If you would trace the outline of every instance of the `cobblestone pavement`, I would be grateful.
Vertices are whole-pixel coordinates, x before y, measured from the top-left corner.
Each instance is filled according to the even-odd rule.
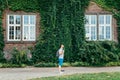
[[[65,70],[63,74],[59,74],[58,68],[54,67],[56,68],[0,68],[0,80],[26,80],[34,78],[46,77],[51,76],[67,75],[71,74],[80,73],[93,73],[108,72],[120,72],[120,67],[64,67],[63,69]]]

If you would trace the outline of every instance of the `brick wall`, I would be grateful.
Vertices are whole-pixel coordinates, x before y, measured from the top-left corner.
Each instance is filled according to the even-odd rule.
[[[32,14],[36,15],[36,39],[39,35],[40,31],[40,17],[39,13],[32,13],[28,12],[30,13],[22,11],[18,11],[14,12],[8,9],[4,11],[3,16],[3,21],[2,19],[3,24],[4,34],[4,38],[5,44],[4,51],[9,51],[13,49],[15,47],[20,50],[23,49],[27,49],[29,47],[34,47],[34,46],[36,42],[37,41],[15,41],[17,42],[11,41],[7,41],[7,14],[13,14],[17,15],[15,14],[20,15],[24,15],[28,14],[28,15]]]
[[[93,2],[90,2],[88,7],[87,8],[85,12],[87,13],[85,14],[98,14],[96,15],[103,14],[112,14],[112,13],[101,8],[100,6]],[[114,18],[113,16],[112,18],[112,40],[118,42],[117,37],[117,24],[115,19]]]
[[[5,45],[4,50],[7,51],[11,50],[15,47],[19,49],[24,49],[30,46],[34,46],[36,42],[26,42],[22,41],[18,42],[8,42],[7,39],[7,34],[6,36],[7,30],[7,14],[21,14],[19,15],[24,14],[33,14],[37,15],[36,20],[37,21],[36,24],[36,35],[38,38],[40,31],[40,24],[39,20],[40,22],[40,17],[39,13],[30,13],[22,11],[18,11],[14,12],[8,9],[4,11],[3,18],[3,22],[2,20],[3,24],[4,32],[4,37]],[[95,3],[94,2],[90,2],[90,3],[87,9],[86,10],[86,14],[95,14],[93,13],[99,14],[104,13],[111,14],[111,13],[105,10],[100,7]],[[116,21],[113,17],[112,22],[112,36],[113,34],[112,39],[115,41],[117,41],[117,26]]]

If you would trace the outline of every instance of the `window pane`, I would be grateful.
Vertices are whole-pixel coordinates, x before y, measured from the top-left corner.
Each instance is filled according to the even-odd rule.
[[[104,24],[104,15],[99,15],[99,24]]]
[[[90,32],[90,27],[88,26],[85,27],[86,35],[86,39],[89,40],[90,40],[91,37]]]
[[[24,17],[24,24],[29,24],[29,17],[30,16],[26,15]]]
[[[87,15],[85,16],[86,20],[85,19],[86,24],[89,24],[89,16]]]
[[[100,41],[102,39],[104,39],[104,26],[100,26],[99,29],[99,37]]]
[[[97,35],[96,30],[97,26],[96,28],[97,24],[97,15],[86,15],[86,18],[88,23],[85,25],[86,37],[87,40],[96,40],[97,38],[97,36],[96,33]]]
[[[34,26],[30,26],[30,39],[35,39],[35,27]]]
[[[110,39],[110,26],[106,26],[106,39]]]
[[[96,27],[92,26],[91,29],[91,40],[96,40]]]
[[[20,24],[21,22],[21,18],[18,14],[16,17],[16,24]]]
[[[30,24],[35,24],[35,16],[30,16]]]
[[[85,28],[85,32],[88,33],[89,33],[89,26],[86,26]]]
[[[106,24],[110,24],[110,19],[111,21],[110,16],[110,15],[106,15]]]
[[[15,38],[16,39],[20,39],[21,35],[21,33],[20,26],[16,26],[15,35],[16,33]]]
[[[14,39],[14,26],[9,26],[9,39]]]
[[[29,39],[29,27],[28,26],[24,26],[24,34],[23,32],[24,36],[24,39],[27,40]]]
[[[96,15],[91,15],[91,24],[96,24]]]
[[[10,15],[9,18],[9,24],[14,24],[14,16]]]
[[[35,36],[36,38],[35,33],[36,33],[35,30],[36,16],[34,15],[24,15],[24,24],[23,22],[24,27],[23,36],[24,34],[23,39],[23,40],[28,41],[35,40]]]

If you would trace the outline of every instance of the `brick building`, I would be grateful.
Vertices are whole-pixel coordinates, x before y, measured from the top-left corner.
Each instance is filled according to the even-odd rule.
[[[4,50],[7,51],[8,51],[14,48],[15,47],[19,49],[25,49],[31,46],[34,46],[36,42],[38,35],[39,37],[40,31],[40,17],[39,13],[33,13],[21,11],[18,11],[14,12],[8,9],[4,11],[3,17],[3,21],[4,37],[5,45]],[[105,40],[116,41],[117,43],[117,28],[116,21],[113,17],[112,13],[107,11],[106,11],[100,7],[95,3],[91,1],[87,9],[86,10],[85,16],[86,20],[85,28],[86,32],[86,37],[88,37],[88,40],[95,40],[93,41],[99,40],[103,41]]]
[[[89,38],[88,40],[92,40],[97,41],[95,40],[103,41],[108,40],[112,41],[116,41],[117,43],[117,26],[116,21],[113,16],[112,13],[105,10],[100,7],[95,3],[94,2],[90,2],[90,3],[87,9],[86,10],[86,15],[85,13],[86,21],[85,27],[86,31],[86,37],[90,37]]]
[[[21,11],[18,11],[14,12],[8,9],[4,11],[3,20],[4,37],[5,45],[4,49],[5,51],[9,51],[13,49],[15,47],[20,50],[22,49],[26,49],[26,48],[34,46],[36,42],[37,37],[39,36],[40,30],[40,17],[39,13],[33,13]]]

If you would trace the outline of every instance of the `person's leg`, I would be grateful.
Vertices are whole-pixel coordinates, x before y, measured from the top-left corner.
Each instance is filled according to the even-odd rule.
[[[63,59],[61,59],[61,72],[63,72],[62,67],[63,63]]]
[[[61,65],[59,65],[59,71],[61,74]]]
[[[59,59],[59,70],[60,74],[61,72],[63,62],[63,59]]]
[[[59,72],[61,72],[61,59],[59,57]]]

